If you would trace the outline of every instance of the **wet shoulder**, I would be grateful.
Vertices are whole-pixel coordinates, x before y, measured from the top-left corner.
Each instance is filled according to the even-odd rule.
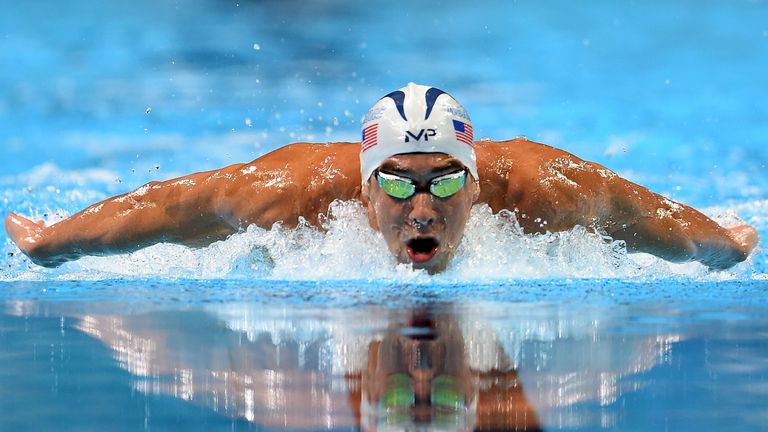
[[[475,142],[475,147],[479,163],[483,162],[486,163],[501,159],[503,160],[521,163],[527,161],[542,161],[564,156],[574,156],[563,150],[545,144],[532,141],[524,137],[519,137],[511,140],[501,141],[479,141]]]
[[[475,143],[479,174],[481,178],[493,182],[506,182],[514,177],[519,183],[537,177],[542,166],[556,159],[574,156],[569,153],[551,146],[529,140],[525,138],[517,138],[507,141],[479,141]]]
[[[311,143],[295,143],[280,148],[245,164],[234,166],[226,173],[214,173],[214,175],[231,175],[231,182],[222,185],[221,189],[236,219],[266,227],[277,221],[282,221],[294,227],[299,217],[304,217],[312,223],[316,222],[318,213],[326,213],[331,202],[336,199],[346,200],[359,199],[360,181],[358,153],[360,144],[345,143],[315,144]]]
[[[289,184],[296,198],[310,201],[315,200],[323,201],[333,197],[341,199],[356,199],[360,184],[359,143],[346,142],[334,143],[301,143],[290,144],[265,155],[248,164],[245,168],[255,179],[260,177],[270,177],[269,173],[276,173]],[[266,184],[270,185],[274,182],[266,178]]]
[[[595,194],[616,175],[601,166],[581,159],[571,153],[543,144],[521,139],[501,142],[481,142],[477,147],[478,163],[481,179],[481,201],[487,202],[495,211],[503,209],[520,210],[522,227],[530,232],[567,229],[576,224],[587,224],[596,212],[600,201]]]

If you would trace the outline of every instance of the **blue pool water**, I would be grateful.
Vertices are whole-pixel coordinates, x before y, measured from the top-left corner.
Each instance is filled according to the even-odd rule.
[[[325,234],[313,229],[251,229],[202,250],[162,244],[129,255],[85,259],[50,270],[30,264],[0,232],[0,430],[400,430],[409,419],[445,430],[539,428],[546,430],[761,430],[768,422],[768,257],[760,248],[745,262],[726,272],[710,272],[697,263],[670,264],[647,255],[631,255],[582,229],[537,237],[521,235],[510,221],[476,206],[461,249],[446,274],[430,276],[395,265],[357,203],[338,203]],[[562,1],[417,2],[277,1],[90,2],[75,0],[66,4],[18,2],[0,7],[0,215],[12,211],[54,222],[98,200],[159,180],[252,159],[292,141],[356,141],[361,114],[381,95],[412,80],[450,91],[471,112],[477,136],[501,140],[520,135],[566,149],[675,200],[692,205],[725,225],[747,222],[768,239],[768,4],[760,0],[648,2],[598,0],[584,4]],[[462,389],[459,408],[428,415],[384,412],[378,401],[388,376],[409,362],[434,365]]]

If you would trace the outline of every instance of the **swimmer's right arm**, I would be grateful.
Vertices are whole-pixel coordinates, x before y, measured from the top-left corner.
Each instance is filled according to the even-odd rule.
[[[133,251],[161,242],[168,242],[193,246],[209,244],[237,231],[219,204],[219,192],[226,187],[221,171],[236,171],[241,165],[234,165],[219,171],[198,173],[162,182],[151,182],[129,193],[109,198],[93,205],[66,219],[46,227],[43,221],[36,222],[13,213],[8,214],[5,221],[5,229],[9,236],[34,263],[52,268],[87,255],[106,255]]]
[[[247,164],[235,164],[216,171],[202,172],[162,182],[151,182],[129,193],[101,201],[66,219],[47,227],[42,221],[36,222],[12,213],[6,217],[5,228],[10,238],[37,264],[53,268],[86,255],[107,255],[134,251],[161,242],[167,242],[196,247],[208,245],[252,224],[267,229],[280,220],[287,226],[296,226],[303,215],[310,224],[318,223],[318,215],[325,212],[333,200],[359,199],[360,183],[358,159],[359,143],[339,143],[320,145],[295,143],[266,154]]]

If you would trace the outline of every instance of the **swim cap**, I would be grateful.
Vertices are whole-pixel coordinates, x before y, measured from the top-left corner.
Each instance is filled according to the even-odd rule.
[[[384,160],[394,155],[408,153],[443,153],[453,156],[464,164],[477,181],[478,178],[471,120],[465,109],[450,95],[436,88],[409,83],[408,85],[381,98],[368,112],[362,120],[362,138],[360,159],[362,182],[366,183],[375,169],[379,167]]]

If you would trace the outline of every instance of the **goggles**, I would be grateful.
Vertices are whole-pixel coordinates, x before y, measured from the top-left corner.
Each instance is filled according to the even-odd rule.
[[[389,425],[402,424],[411,418],[410,410],[416,403],[412,380],[407,374],[400,373],[388,376],[385,393],[379,403],[384,419],[384,423]],[[449,424],[457,424],[461,419],[461,413],[465,406],[465,400],[459,389],[459,384],[454,377],[446,375],[439,375],[433,379],[429,405],[436,410],[433,414],[432,421],[434,425]]]
[[[382,172],[377,170],[375,174],[379,187],[388,195],[394,198],[401,199],[407,199],[413,196],[416,192],[428,190],[431,194],[439,198],[447,198],[459,192],[464,186],[466,182],[467,172],[466,168],[460,171],[440,176],[432,179],[427,187],[421,187],[416,185],[412,179]]]
[[[388,377],[387,384],[387,389],[381,401],[382,408],[388,410],[409,408],[415,404],[415,395],[412,386],[412,380],[407,374],[399,373]],[[463,397],[459,391],[459,385],[455,378],[447,375],[439,375],[432,381],[431,404],[434,407],[455,410],[462,408],[464,401]]]

